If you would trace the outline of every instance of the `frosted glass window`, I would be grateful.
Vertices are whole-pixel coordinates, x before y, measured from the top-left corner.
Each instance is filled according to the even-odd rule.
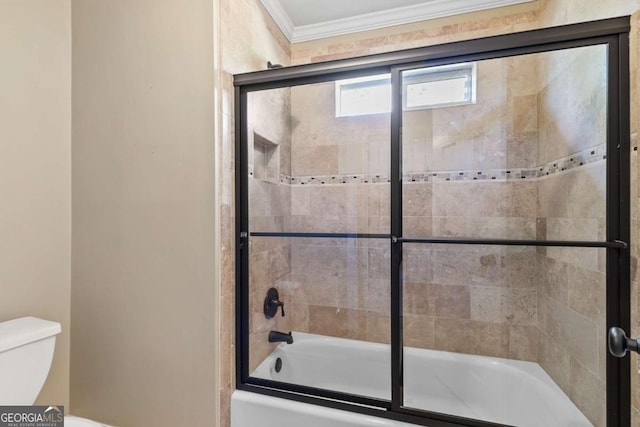
[[[391,86],[389,74],[380,75],[336,81],[336,117],[354,116],[371,114],[390,113],[391,109]]]
[[[422,109],[469,104],[475,103],[475,91],[476,67],[475,63],[463,63],[459,64],[431,67],[403,72],[403,106],[404,110]],[[391,86],[389,73],[372,76],[336,81],[336,117],[343,117],[387,113],[391,113]]]
[[[462,63],[451,65],[439,66],[407,71],[403,72],[403,88],[404,110],[433,108],[469,104],[475,103],[475,98],[476,63]]]
[[[450,79],[410,84],[406,86],[406,108],[411,109],[421,107],[432,107],[445,104],[457,104],[468,103],[470,100],[470,93],[467,77],[459,77]]]

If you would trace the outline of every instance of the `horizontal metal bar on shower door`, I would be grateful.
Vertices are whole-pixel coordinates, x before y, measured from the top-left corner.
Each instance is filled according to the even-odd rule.
[[[603,241],[567,241],[545,240],[522,240],[500,239],[481,239],[459,238],[414,238],[408,237],[406,238],[397,238],[397,242],[408,243],[445,244],[454,244],[458,245],[462,244],[473,245],[493,245],[516,246],[531,246],[554,247],[585,247],[602,248],[625,249],[628,247],[628,243],[621,241],[615,241],[611,242]]]
[[[320,395],[314,395],[291,392],[285,389],[258,386],[250,383],[238,383],[236,389],[257,393],[263,395],[281,398],[314,405],[377,417],[407,423],[418,426],[437,427],[459,427],[462,425],[455,421],[459,419],[452,417],[452,421],[443,421],[439,419],[412,416],[411,414],[391,411],[385,408],[366,405],[353,405],[346,401],[335,399]],[[493,427],[497,424],[491,424],[473,421],[465,426],[476,427]],[[509,427],[509,426],[496,425],[502,427]],[[445,416],[443,418],[450,418]]]
[[[250,232],[250,236],[255,237],[290,237],[313,238],[336,238],[359,239],[391,239],[391,235],[387,234],[377,234],[355,233],[316,233],[294,232]]]
[[[565,247],[603,248],[624,249],[628,248],[628,243],[623,241],[572,241],[550,240],[534,240],[500,239],[460,238],[446,238],[432,237],[426,238],[404,237],[395,237],[391,235],[385,234],[343,233],[315,233],[293,232],[251,232],[249,236],[256,237],[284,237],[307,238],[337,238],[360,239],[390,239],[394,242],[409,243],[469,245],[488,245],[521,246]]]
[[[336,391],[323,388],[303,385],[294,383],[256,377],[249,377],[244,383],[261,387],[273,388],[294,393],[314,396],[318,396],[325,399],[330,399],[338,401],[347,401],[362,405],[368,406],[380,410],[387,410],[391,408],[391,403],[389,400],[344,392]]]

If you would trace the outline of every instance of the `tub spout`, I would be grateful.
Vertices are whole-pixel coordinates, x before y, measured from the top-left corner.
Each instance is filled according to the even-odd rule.
[[[292,344],[293,342],[292,332],[286,333],[281,332],[277,331],[273,331],[273,330],[269,332],[268,341],[271,342],[285,342],[288,344]]]

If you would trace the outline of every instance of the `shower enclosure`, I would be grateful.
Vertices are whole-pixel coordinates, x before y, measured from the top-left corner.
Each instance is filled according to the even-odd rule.
[[[607,351],[606,330],[616,325],[630,331],[629,234],[629,133],[628,18],[619,18],[369,56],[236,75],[236,143],[237,389],[429,426],[552,425],[542,414],[552,403],[536,403],[535,389],[541,396],[553,389],[574,425],[625,426],[630,425],[629,360],[612,357]]]

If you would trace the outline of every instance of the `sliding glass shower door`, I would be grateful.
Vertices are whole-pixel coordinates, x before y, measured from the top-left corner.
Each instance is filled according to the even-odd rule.
[[[628,61],[628,17],[316,64],[236,75],[236,303],[236,384],[239,389],[430,427],[565,426],[629,427],[629,360],[612,357],[607,350],[607,329],[618,326],[628,331],[630,321]]]
[[[249,234],[248,290],[249,298],[248,373],[259,381],[277,381],[295,389],[309,387],[323,392],[354,395],[369,399],[390,400],[389,376],[390,308],[388,299],[390,278],[389,206],[390,98],[380,106],[387,111],[361,113],[362,103],[358,103],[358,83],[373,81],[366,77],[332,81],[248,93],[247,123]],[[354,358],[352,350],[344,339],[370,344],[366,349],[371,355],[377,373],[363,372],[357,375],[345,361]],[[304,347],[312,348],[322,341],[329,352],[299,357],[288,353]],[[279,346],[291,331],[291,343],[280,351]],[[347,374],[355,375],[350,381],[343,381]]]
[[[429,67],[406,68],[399,72],[397,108],[401,107],[402,193],[402,256],[401,273],[404,407],[517,426],[606,426],[606,287],[619,285],[606,279],[606,250],[616,243],[607,242],[607,45],[594,46]],[[434,350],[426,360],[418,349]]]

